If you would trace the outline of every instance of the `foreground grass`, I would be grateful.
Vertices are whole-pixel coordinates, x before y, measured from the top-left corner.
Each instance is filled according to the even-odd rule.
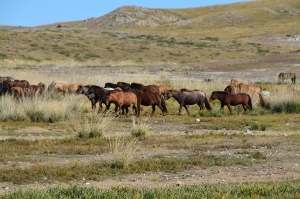
[[[87,188],[85,187],[73,186],[66,188],[59,187],[42,190],[37,189],[31,190],[27,190],[21,189],[0,197],[4,199],[17,198],[28,198],[32,199],[49,198],[53,199],[56,198],[72,199],[81,198],[91,199],[98,198],[123,198],[121,199],[130,198],[146,198],[144,199],[155,198],[165,199],[174,198],[183,198],[187,199],[192,198],[222,198],[227,199],[243,198],[247,199],[254,198],[300,198],[300,180],[296,181],[275,182],[259,183],[227,184],[201,185],[186,187],[172,187],[156,189],[149,189],[147,188],[141,189],[125,187],[116,187],[106,190],[94,187]]]
[[[113,178],[119,178],[125,175],[152,172],[178,173],[189,169],[195,167],[207,168],[215,166],[225,167],[232,166],[247,166],[264,164],[268,159],[265,153],[258,150],[262,148],[272,148],[272,150],[286,150],[285,147],[292,145],[294,146],[293,151],[299,150],[300,137],[296,135],[292,136],[282,137],[279,143],[278,138],[270,137],[253,137],[239,134],[228,136],[221,134],[208,134],[204,135],[187,135],[175,137],[163,136],[149,136],[138,143],[141,147],[133,155],[132,161],[128,162],[127,167],[120,167],[112,168],[113,158],[110,151],[109,140],[97,138],[89,139],[71,138],[56,140],[17,140],[13,139],[1,141],[1,148],[0,159],[3,164],[0,170],[0,182],[10,182],[18,184],[37,182],[43,182],[46,177],[48,182],[54,182],[59,179],[62,182],[68,182],[71,180],[79,180],[84,177],[88,180],[100,181],[104,179]],[[167,150],[169,154],[160,154],[149,156],[145,158],[138,158],[138,154],[143,154],[156,148],[163,151]],[[228,150],[235,151],[232,155],[228,155],[205,153],[208,151],[223,151]],[[97,159],[96,154],[103,155],[109,157],[106,159]],[[128,137],[124,137],[125,142],[130,143],[133,138]],[[184,155],[177,154],[176,150],[185,150]]]

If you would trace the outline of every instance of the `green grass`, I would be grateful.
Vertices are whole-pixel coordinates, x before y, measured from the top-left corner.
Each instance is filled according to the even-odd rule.
[[[285,181],[281,182],[268,182],[233,184],[206,184],[187,187],[185,186],[179,187],[171,186],[173,187],[151,189],[145,188],[140,189],[127,187],[114,187],[104,191],[102,188],[90,187],[71,186],[66,188],[61,187],[49,188],[44,190],[38,189],[27,190],[21,189],[4,195],[0,198],[6,199],[15,198],[28,198],[32,199],[39,198],[67,198],[65,199],[84,198],[90,199],[97,198],[114,198],[118,199],[133,198],[139,198],[143,199],[156,198],[166,199],[173,198],[184,198],[188,199],[199,198],[228,198],[232,199],[243,198],[247,199],[254,198],[284,198],[288,199],[293,198],[299,198],[300,194],[299,181]]]

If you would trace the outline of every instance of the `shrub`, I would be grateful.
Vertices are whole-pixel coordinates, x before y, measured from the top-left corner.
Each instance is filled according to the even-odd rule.
[[[300,102],[298,101],[292,100],[288,100],[286,101],[278,102],[271,105],[270,106],[271,111],[275,113],[300,113]]]
[[[137,144],[137,139],[132,139],[134,140],[126,141],[124,138],[116,137],[112,140],[109,140],[110,149],[112,153],[113,158],[113,162],[111,166],[113,168],[117,168],[122,169],[124,168],[132,161],[133,155],[139,148],[139,147]]]
[[[73,111],[78,109],[79,107],[77,98],[74,96],[66,96],[59,100],[48,97],[51,95],[45,95],[44,97],[24,98],[18,102],[11,96],[6,95],[6,96],[1,97],[0,110],[0,120],[3,121],[11,120],[14,121],[25,121],[36,122],[54,122],[66,120],[70,118]]]
[[[140,122],[140,120],[138,120],[136,124],[135,120],[133,116],[132,122],[133,120],[133,125],[131,130],[131,134],[132,136],[137,138],[141,140],[145,138],[146,137],[146,133],[147,133],[149,129],[149,125],[145,122]]]
[[[102,137],[105,135],[106,131],[111,123],[113,118],[110,113],[111,112],[96,114],[98,113],[93,112],[83,117],[81,117],[74,122],[73,122],[71,126],[71,130],[72,132],[77,134],[79,138],[87,138]]]

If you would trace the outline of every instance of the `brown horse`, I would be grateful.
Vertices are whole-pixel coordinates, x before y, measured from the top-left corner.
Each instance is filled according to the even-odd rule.
[[[138,116],[140,116],[140,105],[147,106],[152,106],[152,111],[150,115],[150,116],[154,116],[153,115],[155,111],[155,106],[158,106],[161,110],[164,117],[167,112],[167,108],[164,100],[161,96],[160,94],[155,94],[143,92],[137,92],[136,94],[137,98],[138,108]]]
[[[130,92],[115,92],[117,93],[112,93],[107,96],[106,99],[106,103],[107,107],[110,103],[114,103],[116,107],[115,111],[117,111],[118,108],[120,112],[122,110],[122,106],[128,107],[132,105],[133,103],[133,107],[135,110],[135,115],[138,116],[137,106],[138,107],[137,101],[137,97],[134,93]],[[126,116],[130,115],[129,114],[128,108],[127,111]]]
[[[165,85],[158,85],[159,89],[159,94],[164,95],[164,93],[168,91],[170,89]]]
[[[24,90],[25,96],[33,97],[34,96],[41,96],[43,95],[46,88],[45,84],[41,82],[37,85],[30,85],[26,87],[24,87]]]
[[[158,94],[160,93],[159,91],[159,87],[156,85],[148,85],[146,86],[142,84],[138,83],[131,83],[130,87],[132,88],[130,89],[133,89],[137,91],[152,93]]]
[[[262,90],[261,86],[254,84],[249,84],[239,83],[241,84],[236,84],[238,85],[231,84],[224,89],[224,91],[225,91],[232,94],[240,93],[244,93],[249,94],[254,104],[258,103],[258,99],[259,101],[261,106],[264,108],[266,107],[266,105],[265,101],[263,97]]]
[[[211,96],[209,100],[211,102],[216,99],[220,100],[221,104],[221,109],[223,109],[225,105],[227,106],[231,114],[232,114],[232,111],[231,106],[235,106],[241,104],[242,104],[245,112],[247,109],[252,110],[252,103],[251,98],[248,94],[242,93],[233,94],[225,92],[226,91],[213,91]]]
[[[178,114],[182,113],[181,112],[182,107],[184,107],[189,115],[190,115],[187,105],[192,105],[197,104],[200,108],[200,110],[204,109],[205,106],[208,110],[211,110],[211,107],[206,97],[206,94],[198,90],[193,90],[185,91],[189,89],[183,89],[181,90],[170,90],[166,92],[165,91],[164,97],[166,100],[171,98],[172,96],[178,102],[180,106],[179,109]]]

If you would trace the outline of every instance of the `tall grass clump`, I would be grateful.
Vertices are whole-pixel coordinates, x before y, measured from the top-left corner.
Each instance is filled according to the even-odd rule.
[[[110,112],[97,114],[96,112],[92,112],[83,117],[81,117],[75,120],[75,122],[72,122],[71,129],[72,132],[78,135],[79,138],[90,138],[101,137],[105,136],[105,134],[107,130],[112,123],[113,118]]]
[[[296,113],[296,114],[300,113],[300,101],[297,101],[293,99],[289,100],[283,101],[280,102],[277,102],[271,105],[270,106],[271,111],[275,113]]]
[[[47,95],[43,97],[24,98],[18,101],[11,96],[6,95],[1,97],[0,112],[0,120],[3,121],[11,120],[14,121],[19,121],[42,122],[54,122],[63,121],[71,118],[72,113],[79,108],[79,102],[75,96],[65,96],[59,100],[51,98]]]
[[[134,137],[139,139],[140,140],[144,139],[146,137],[146,133],[148,132],[150,127],[149,126],[147,123],[139,120],[136,122],[134,117],[133,116],[132,121],[133,123],[131,131],[131,135]]]
[[[115,139],[109,140],[110,151],[112,152],[113,160],[111,167],[114,168],[122,169],[126,167],[131,162],[133,158],[133,154],[140,148],[137,142],[137,139],[130,140],[126,140],[123,138],[117,137],[113,138]]]

